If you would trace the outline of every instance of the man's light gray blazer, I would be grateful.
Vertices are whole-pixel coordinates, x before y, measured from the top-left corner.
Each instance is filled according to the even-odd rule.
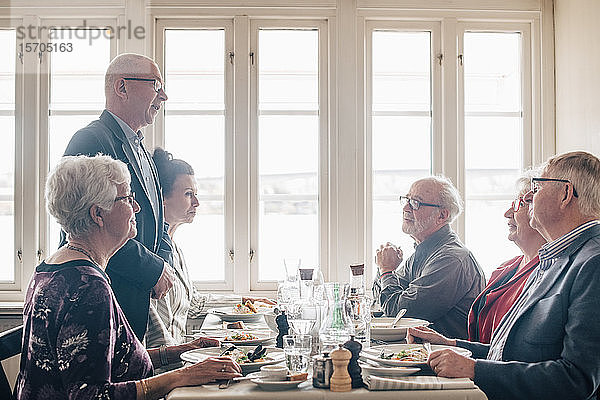
[[[553,263],[545,273],[543,279],[519,314],[508,336],[502,356],[504,361],[476,360],[474,382],[492,399],[591,399],[600,384],[600,225],[596,225],[583,232]],[[458,341],[457,345],[471,350],[476,358],[485,358],[490,345]]]

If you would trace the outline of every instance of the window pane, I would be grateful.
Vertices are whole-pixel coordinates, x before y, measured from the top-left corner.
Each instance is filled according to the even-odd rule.
[[[0,47],[5,53],[0,59],[0,132],[2,132],[2,145],[0,149],[0,230],[2,234],[0,240],[0,281],[13,282],[15,275],[14,257],[15,251],[14,240],[15,234],[14,203],[15,127],[15,72],[16,39],[15,30],[0,30]]]
[[[374,31],[372,38],[372,136],[372,244],[373,252],[381,244],[389,241],[402,246],[406,260],[413,251],[413,240],[402,232],[402,208],[397,196],[406,194],[414,181],[431,173],[431,34],[427,32],[410,32]]]
[[[258,79],[259,95],[258,146],[259,194],[258,281],[278,280],[283,277],[283,257],[294,255],[300,257],[304,266],[317,266],[319,262],[318,188],[319,184],[319,133],[318,48],[319,30],[279,30],[259,30]],[[275,115],[269,113],[275,111]]]
[[[165,128],[165,149],[173,154],[174,158],[182,159],[193,166],[198,190],[199,207],[193,223],[184,225],[178,228],[175,239],[185,255],[190,277],[194,281],[223,281],[225,277],[225,180],[224,176],[225,170],[225,35],[223,29],[203,30],[165,30],[165,84],[169,99],[165,104],[166,109]],[[200,47],[197,51],[190,52],[189,42]]]
[[[515,183],[522,169],[523,124],[521,102],[521,35],[517,33],[487,33],[467,32],[464,37],[465,135],[466,197],[466,242],[488,276],[504,261],[521,252],[507,238],[506,220],[503,215],[514,197]]]
[[[169,98],[165,105],[165,110],[225,110],[224,92],[224,80],[225,34],[224,30],[174,30],[168,29],[165,34],[166,39],[165,54],[166,63],[165,82]],[[190,43],[193,43],[194,51],[190,51]]]
[[[98,117],[105,104],[104,85],[104,75],[110,61],[110,40],[103,34],[90,40],[89,35],[82,39],[75,37],[74,30],[64,29],[54,29],[49,33],[53,43],[68,45],[72,44],[72,51],[55,52],[50,53],[50,96],[48,130],[48,170],[52,169],[57,162],[61,158],[68,143],[74,133]],[[60,227],[51,216],[48,216],[47,249],[50,254],[58,247],[60,235]],[[81,114],[82,110],[90,113]]]
[[[259,30],[259,37],[259,110],[318,110],[319,105],[318,90],[318,30]]]

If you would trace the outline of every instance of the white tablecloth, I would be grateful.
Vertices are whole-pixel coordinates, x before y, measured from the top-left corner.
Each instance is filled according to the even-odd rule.
[[[486,396],[480,389],[433,390],[374,391],[363,389],[354,389],[349,392],[332,392],[327,389],[317,389],[312,386],[312,380],[300,384],[299,389],[294,389],[282,391],[264,391],[252,382],[245,381],[232,384],[228,389],[221,389],[215,384],[192,387],[176,388],[165,398],[169,400],[252,400],[309,400],[313,399],[326,400],[342,399],[347,400],[396,400],[400,399],[415,400],[441,399],[458,400],[485,400]]]
[[[299,385],[298,389],[294,389],[282,391],[264,391],[252,382],[246,381],[234,383],[227,389],[219,389],[217,384],[178,388],[172,391],[165,399],[170,400],[287,400],[309,400],[313,399],[326,400],[334,400],[338,399],[351,400],[396,400],[400,399],[417,400],[439,399],[460,400],[483,400],[487,399],[484,393],[476,387],[472,389],[424,390],[406,390],[372,391],[362,388],[353,390],[349,392],[332,392],[327,389],[320,389],[312,387],[312,379]],[[203,324],[202,329],[213,329],[221,326],[220,319],[214,315],[208,314]],[[249,329],[263,329],[267,328],[266,322],[262,321],[260,323],[248,324]]]

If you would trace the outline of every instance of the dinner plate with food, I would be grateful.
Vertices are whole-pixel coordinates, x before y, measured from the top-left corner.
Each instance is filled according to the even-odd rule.
[[[371,347],[362,351],[359,355],[364,359],[371,360],[386,366],[421,366],[426,365],[429,353],[425,345],[421,344],[391,344],[393,345],[375,346]],[[446,349],[450,349],[464,356],[471,356],[472,354],[469,350],[457,347],[440,345],[431,345],[431,351]]]
[[[223,343],[228,343],[236,345],[251,345],[262,344],[268,341],[276,338],[276,334],[272,332],[268,332],[248,331],[223,331],[216,334],[210,334],[207,336],[217,339]]]
[[[179,356],[183,361],[194,363],[200,362],[210,357],[221,356],[229,356],[240,365],[244,374],[258,370],[261,366],[279,363],[285,360],[285,356],[282,349],[269,347],[263,347],[260,343],[257,347],[251,346],[239,346],[226,344],[220,348],[216,347],[195,349],[184,352]]]
[[[400,341],[406,338],[407,329],[411,327],[424,326],[430,325],[429,321],[414,318],[402,317],[398,322],[395,327],[392,327],[392,323],[394,322],[394,318],[373,318],[370,323],[370,328],[371,338],[373,339],[385,341]]]
[[[232,307],[225,307],[213,308],[207,311],[217,316],[222,320],[228,322],[234,322],[238,321],[249,322],[255,322],[260,320],[263,315],[272,312],[272,306],[258,301],[254,302],[248,300],[244,303],[239,303]]]

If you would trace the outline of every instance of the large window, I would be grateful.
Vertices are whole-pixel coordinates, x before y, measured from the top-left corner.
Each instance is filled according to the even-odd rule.
[[[319,136],[319,31],[315,29],[259,29],[257,47],[258,111],[257,130],[258,153],[257,159],[258,169],[258,282],[279,280],[284,277],[283,258],[292,255],[300,258],[303,266],[314,267],[319,264]]]
[[[0,47],[4,53],[0,60],[0,134],[2,138],[2,145],[0,149],[0,232],[2,232],[0,236],[0,282],[13,282],[15,278],[15,207],[14,203],[15,195],[15,117],[16,52],[16,33],[14,29],[0,29]]]
[[[431,147],[432,127],[432,98],[431,94],[432,72],[432,31],[407,31],[375,29],[370,32],[372,53],[371,62],[371,147],[372,181],[372,248],[376,249],[380,245],[389,241],[401,246],[406,260],[413,251],[413,241],[409,236],[402,233],[402,208],[398,197],[407,193],[412,182],[431,173],[432,155]]]
[[[411,183],[424,175],[443,174],[453,180],[465,202],[465,212],[456,222],[455,227],[477,259],[488,277],[501,262],[519,253],[517,248],[507,240],[506,220],[503,215],[514,196],[514,184],[524,167],[531,164],[531,76],[528,25],[492,23],[457,23],[456,37],[439,41],[440,27],[435,23],[420,29],[418,23],[374,21],[367,23],[367,110],[368,114],[367,146],[371,169],[371,249],[367,260],[371,260],[379,245],[388,241],[402,245],[405,261],[413,251],[413,240],[402,232],[402,209],[397,198],[407,192]]]
[[[111,44],[108,35],[98,34],[91,35],[91,31],[76,30],[68,28],[60,28],[50,30],[49,36],[52,43],[56,43],[58,49],[61,45],[67,50],[49,53],[48,112],[48,142],[47,170],[52,169],[63,155],[69,141],[75,132],[99,117],[104,107],[105,98],[104,93],[104,75],[111,58]],[[58,248],[60,228],[51,216],[48,216],[47,242],[46,243],[48,254],[52,253]]]
[[[226,51],[231,33],[228,25],[218,28],[194,29],[166,29],[164,35],[164,68],[166,89],[169,99],[165,104],[165,149],[173,154],[174,158],[180,158],[191,164],[194,170],[198,191],[199,206],[193,223],[181,226],[176,233],[175,240],[184,251],[191,279],[210,287],[231,288],[231,270],[226,246],[225,218],[232,218],[226,211],[225,191],[226,139],[226,113],[231,112],[226,106],[226,69],[230,63]],[[195,44],[195,51],[190,51],[190,42]]]
[[[465,211],[465,241],[488,276],[500,263],[513,257],[521,252],[507,239],[508,231],[504,215],[515,195],[515,183],[527,161],[524,146],[524,132],[528,138],[530,130],[524,123],[525,113],[523,92],[526,61],[523,46],[523,32],[487,32],[465,31],[463,35],[464,107],[464,146],[466,206]]]

